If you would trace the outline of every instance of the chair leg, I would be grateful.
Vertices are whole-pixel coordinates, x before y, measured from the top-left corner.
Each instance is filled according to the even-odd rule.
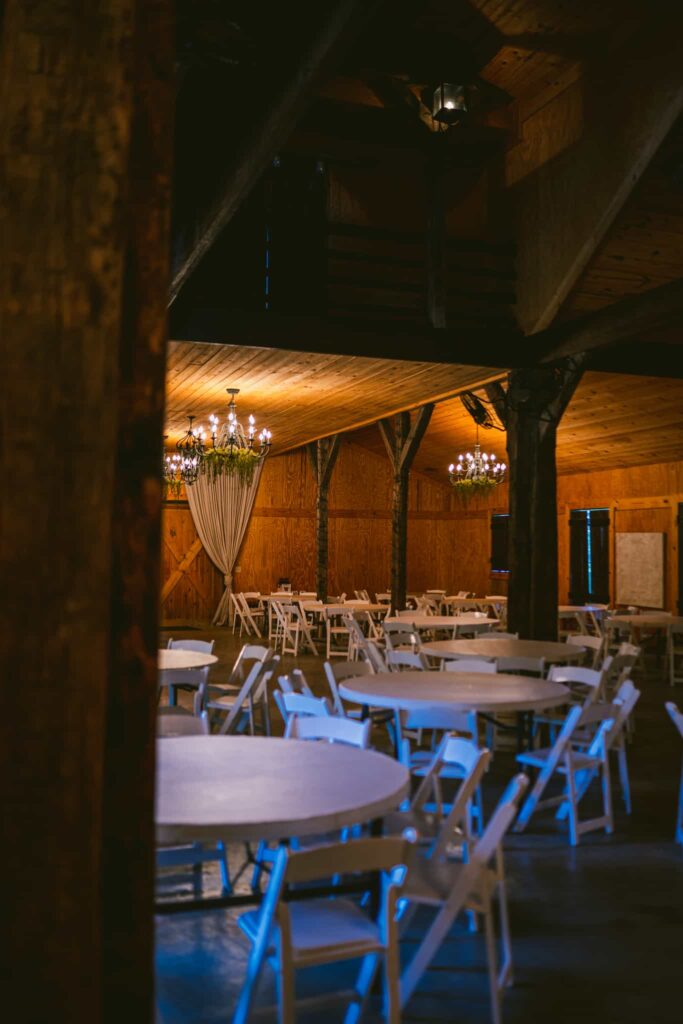
[[[575,782],[574,771],[569,763],[567,773],[567,787],[566,796],[568,809],[570,838],[570,842],[572,846],[577,846],[579,842],[577,796]]]
[[[344,1024],[356,1024],[362,1015],[379,966],[379,954],[374,953],[368,955],[363,958],[358,978],[355,987],[358,998],[350,1004],[344,1017]]]
[[[232,886],[229,873],[229,867],[227,851],[225,844],[220,840],[217,844],[217,848],[220,854],[220,858],[219,862],[223,889],[227,894],[232,894]]]
[[[383,1001],[384,1017],[387,1024],[400,1024],[401,1014],[399,984],[400,971],[398,941],[389,945],[384,954],[384,984]]]
[[[494,1024],[502,1024],[501,1001],[501,994],[499,985],[495,929],[490,901],[486,900],[488,905],[484,909],[484,922],[487,958],[487,965],[491,1005],[491,1017]]]
[[[602,772],[603,807],[605,816],[607,819],[607,824],[604,831],[608,834],[613,833],[614,829],[613,811],[611,785],[611,776],[608,750],[605,754]]]
[[[284,960],[281,949],[280,952],[277,971],[278,1019],[278,1024],[295,1024],[295,984],[294,973],[290,965]]]
[[[680,785],[679,790],[675,838],[677,843],[683,844],[683,769],[682,767]]]
[[[617,751],[618,765],[620,784],[624,806],[627,814],[631,814],[632,806],[631,800],[630,783],[627,758],[627,753],[625,745]]]
[[[507,891],[503,865],[501,856],[498,865],[498,876],[497,891],[500,925],[502,953],[502,962],[499,977],[499,986],[509,986],[513,985],[513,963],[512,948],[507,899]]]

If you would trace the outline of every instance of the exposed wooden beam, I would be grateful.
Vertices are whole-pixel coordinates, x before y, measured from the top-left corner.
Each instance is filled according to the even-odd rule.
[[[634,341],[607,349],[593,351],[587,355],[586,369],[596,371],[638,376],[647,376],[677,379],[683,379],[683,348],[673,344]]]
[[[534,353],[540,362],[549,362],[580,353],[608,347],[637,336],[647,336],[648,332],[667,326],[680,317],[683,312],[683,278],[639,294],[626,297],[608,306],[562,325],[557,326],[530,339],[535,349]],[[643,372],[646,372],[648,344],[643,342]]]
[[[194,341],[212,344],[235,344],[295,351],[357,356],[503,368],[526,364],[523,335],[514,330],[453,329],[449,330],[426,329],[420,333],[403,329],[393,321],[366,328],[343,324],[321,317],[279,315],[272,313],[245,313],[224,308],[183,308],[181,299],[171,311],[170,336],[175,341]]]
[[[170,291],[170,303],[174,302],[182,286],[235,213],[269,163],[286,141],[310,99],[315,85],[348,40],[376,7],[378,0],[336,0],[335,6],[326,18],[315,40],[293,69],[288,81],[282,79],[282,68],[278,67],[270,90],[264,90],[272,102],[260,118],[255,116],[252,133],[236,147],[234,160],[226,175],[218,197],[195,231],[174,270]]]
[[[607,52],[592,57],[583,77],[583,128],[580,140],[529,175],[513,192],[518,229],[518,315],[525,334],[532,334],[548,327],[683,108],[683,86],[680,71],[683,54],[683,38],[679,24],[653,13],[646,21],[629,27],[630,37]]]
[[[418,409],[411,425],[410,412],[401,412],[391,419],[387,418],[378,421],[378,426],[391,462],[393,475],[392,504],[392,562],[391,579],[392,607],[395,611],[405,607],[406,593],[408,494],[409,471],[432,415],[434,405],[430,403]]]
[[[382,323],[366,328],[315,317],[239,312],[222,307],[186,308],[181,299],[171,312],[170,334],[173,340],[220,344],[236,344],[296,351],[477,366],[499,369],[519,369],[553,361],[584,351],[591,353],[591,367],[618,372],[679,377],[677,346],[644,341],[638,346],[628,344],[677,320],[683,310],[683,279],[624,299],[600,310],[527,337],[515,329],[439,328],[416,332],[399,328],[395,323]]]

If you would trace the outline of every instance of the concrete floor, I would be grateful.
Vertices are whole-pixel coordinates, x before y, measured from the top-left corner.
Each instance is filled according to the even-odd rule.
[[[673,695],[652,663],[635,680],[644,693],[636,710],[636,729],[629,751],[634,810],[630,818],[622,813],[618,795],[615,835],[589,834],[575,851],[570,848],[564,829],[549,814],[536,816],[525,834],[505,840],[515,965],[515,985],[505,994],[505,1024],[583,1021],[604,1024],[672,1024],[683,1021],[683,851],[673,843],[674,814],[682,745],[662,706]],[[242,982],[248,949],[236,925],[237,911],[206,911],[157,916],[157,1020],[162,1024],[222,1024],[231,1019]],[[483,938],[458,923],[422,981],[402,1018],[407,1021],[477,1024],[490,1021]],[[189,630],[175,629],[162,633],[162,644],[168,636],[215,637],[220,662],[213,672],[218,681],[241,646],[227,629]],[[344,987],[353,973],[354,964],[299,973],[298,991],[303,994]],[[159,897],[180,901],[193,893],[191,871],[164,874],[159,880]],[[488,798],[493,802],[514,770],[513,755],[500,752],[487,781]],[[308,656],[297,660],[319,692],[324,692],[320,661]],[[207,865],[202,882],[204,895],[216,894],[221,886],[217,870]],[[407,957],[426,920],[417,915],[403,943]],[[272,978],[266,969],[258,1004],[274,1002]],[[342,1017],[333,1010],[301,1019],[333,1021]],[[243,860],[242,848],[230,849],[231,870]],[[379,1019],[374,1005],[366,1019]],[[240,880],[239,888],[247,888],[248,873]],[[683,693],[674,692],[673,699],[683,704]]]

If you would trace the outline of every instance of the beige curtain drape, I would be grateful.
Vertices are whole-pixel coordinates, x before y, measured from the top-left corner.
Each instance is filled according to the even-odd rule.
[[[223,574],[225,589],[213,618],[213,623],[221,625],[228,621],[230,612],[230,595],[232,591],[232,573],[248,525],[259,484],[263,461],[256,467],[251,483],[247,484],[236,474],[223,474],[212,483],[202,473],[195,483],[186,488],[191,514],[201,542],[213,562]]]

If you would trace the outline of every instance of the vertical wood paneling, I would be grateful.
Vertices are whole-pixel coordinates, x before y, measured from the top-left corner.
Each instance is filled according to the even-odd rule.
[[[413,471],[409,481],[408,590],[419,590],[433,587],[470,590],[478,594],[505,592],[505,580],[490,577],[490,512],[507,512],[507,485],[500,486],[490,504],[480,500],[463,509],[449,486]],[[364,586],[374,592],[387,589],[390,577],[390,516],[391,474],[388,457],[343,440],[330,487],[329,552],[329,590],[332,595]],[[269,591],[281,576],[288,576],[296,589],[315,589],[315,483],[303,450],[278,457],[270,457],[265,466],[253,516],[238,560],[235,581],[239,589]],[[569,550],[568,511],[574,507],[611,507],[613,529],[654,529],[667,533],[667,601],[673,610],[677,583],[675,519],[675,503],[683,492],[683,462],[560,476],[558,482],[559,602],[568,602]],[[162,609],[165,617],[184,620],[205,619],[212,614],[221,590],[220,575],[201,551]],[[164,580],[196,536],[188,509],[168,505],[164,519]]]

